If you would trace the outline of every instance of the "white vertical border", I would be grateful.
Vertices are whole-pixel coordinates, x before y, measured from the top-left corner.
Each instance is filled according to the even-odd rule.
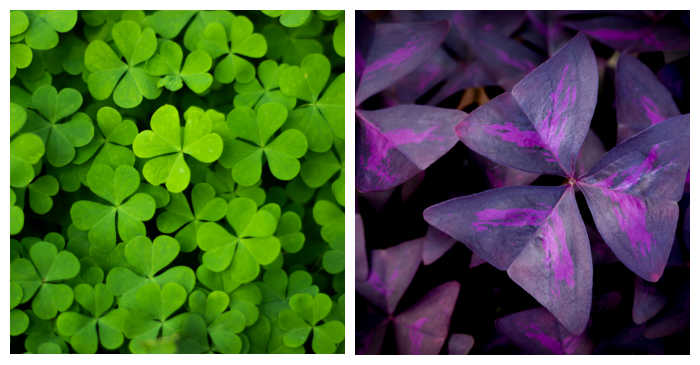
[[[345,81],[345,165],[345,296],[345,334],[345,355],[355,355],[355,245],[355,154],[355,120],[354,116],[355,104],[355,44],[354,40],[355,30],[355,12],[346,8],[345,13],[345,68],[346,72]]]

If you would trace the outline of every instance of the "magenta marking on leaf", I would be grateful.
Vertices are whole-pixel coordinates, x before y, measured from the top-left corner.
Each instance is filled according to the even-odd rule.
[[[370,123],[364,123],[365,129],[365,140],[370,142],[366,144],[369,150],[367,156],[359,162],[366,167],[370,171],[383,183],[385,182],[390,183],[394,181],[394,178],[388,170],[389,166],[384,161],[388,152],[394,145],[384,136],[380,132],[377,127]]]
[[[557,339],[548,335],[542,331],[534,324],[530,324],[524,335],[537,341],[553,353],[558,354],[562,353],[561,345]]]
[[[661,115],[657,106],[651,99],[646,96],[641,96],[641,104],[645,111],[647,117],[650,121],[652,125],[660,122],[666,119]]]
[[[567,112],[570,105],[574,103],[576,99],[576,88],[574,85],[568,86],[564,91],[564,83],[569,65],[565,65],[560,79],[556,89],[551,95],[552,107],[548,112],[545,117],[536,127],[549,147],[554,156],[558,158],[559,149],[566,136],[565,136],[563,127],[567,124]]]
[[[613,213],[617,220],[620,229],[625,232],[631,245],[636,248],[635,253],[639,252],[642,256],[646,257],[651,250],[651,245],[655,242],[651,234],[647,229],[646,224],[646,207],[640,198],[630,195],[616,192],[612,190],[602,189],[603,194],[616,205],[613,209]]]
[[[367,280],[367,284],[371,286],[377,292],[386,297],[390,297],[393,291],[392,289],[386,288],[385,283],[381,279],[379,275],[374,271],[372,271],[369,276]],[[391,280],[395,279],[396,274],[397,270],[393,274]]]
[[[639,39],[640,40],[647,45],[651,46],[652,48],[663,49],[665,44],[657,38],[652,29],[648,28],[644,28],[635,30],[622,30],[616,29],[602,28],[600,29],[590,30],[586,31],[591,37],[613,41],[631,41]]]
[[[485,133],[499,138],[504,141],[514,143],[520,147],[529,148],[544,148],[545,160],[549,162],[555,162],[556,160],[547,149],[540,136],[536,131],[520,130],[513,123],[507,122],[504,124],[492,124],[482,127]]]
[[[421,354],[421,346],[424,336],[424,334],[420,331],[422,327],[428,320],[428,318],[418,318],[415,322],[411,324],[411,331],[409,332],[409,336],[411,344],[411,354]]]
[[[564,224],[556,209],[550,214],[550,220],[547,224],[543,226],[542,236],[542,244],[545,251],[545,255],[546,263],[554,270],[555,280],[560,281],[565,281],[568,287],[574,287],[575,283],[574,278],[574,270],[573,261],[566,242],[566,232]],[[560,293],[559,287],[554,287],[550,289],[553,295],[558,297]]]
[[[477,232],[484,231],[490,226],[494,227],[499,226],[515,227],[534,226],[541,225],[551,210],[541,210],[526,208],[514,208],[505,210],[495,209],[485,209],[476,213],[477,217],[477,221],[471,223]]]
[[[384,135],[390,140],[392,144],[396,145],[413,144],[421,143],[427,140],[432,141],[441,141],[444,139],[439,136],[433,136],[432,133],[438,126],[433,126],[424,131],[416,133],[413,129],[398,129],[385,132]]]
[[[653,176],[656,171],[664,166],[653,167],[658,159],[659,144],[653,145],[644,161],[638,165],[629,168],[620,173],[615,173],[603,180],[598,184],[608,189],[625,190],[639,183],[639,182],[643,176]],[[614,180],[618,179],[621,175],[625,177],[615,185]]]
[[[418,49],[418,40],[412,40],[407,42],[405,46],[397,49],[390,54],[382,58],[367,66],[364,72],[366,74],[370,74],[383,68],[389,66],[390,68],[385,72],[391,72],[396,67],[400,65],[412,56]]]
[[[521,60],[513,59],[504,51],[501,49],[493,48],[500,60],[509,65],[526,72],[531,70],[536,66],[529,60],[525,59]]]

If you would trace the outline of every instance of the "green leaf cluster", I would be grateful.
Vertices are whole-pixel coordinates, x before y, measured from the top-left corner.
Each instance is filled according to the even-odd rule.
[[[344,11],[266,11],[14,10],[10,12],[10,326],[11,351],[29,353],[344,353]]]

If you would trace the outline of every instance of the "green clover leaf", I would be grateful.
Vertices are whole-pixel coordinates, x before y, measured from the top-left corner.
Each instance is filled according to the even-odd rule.
[[[336,53],[341,57],[345,57],[345,21],[339,21],[333,33],[333,46]]]
[[[24,212],[22,208],[16,205],[16,195],[14,190],[10,189],[10,206],[11,204],[10,213],[10,234],[13,235],[20,233],[24,225]]]
[[[183,54],[182,50],[178,44],[172,41],[167,40],[160,43],[159,50],[147,63],[147,69],[151,75],[161,76],[158,82],[158,87],[164,87],[171,91],[176,91],[182,88],[184,82],[194,92],[200,94],[206,91],[213,82],[213,77],[208,72],[212,65],[212,59],[206,51],[200,50],[196,50],[188,54],[183,64]]]
[[[309,149],[315,152],[326,152],[332,147],[334,136],[344,140],[344,73],[339,75],[326,87],[330,74],[330,62],[323,54],[310,54],[303,58],[300,66],[292,66],[286,69],[280,76],[280,88],[284,94],[289,95],[308,102],[290,113],[289,120],[286,127],[297,129],[303,132],[308,141]]]
[[[203,37],[203,32],[207,25],[214,22],[220,23],[224,27],[226,32],[230,32],[232,23],[235,17],[234,14],[228,11],[216,10],[211,11],[199,11],[191,22],[186,31],[183,38],[185,48],[191,51],[196,50],[200,41]]]
[[[240,56],[255,58],[263,57],[267,51],[267,43],[262,34],[254,33],[254,25],[246,16],[235,16],[231,22],[229,33],[220,22],[211,22],[202,30],[201,38],[197,44],[197,49],[203,49],[214,59],[224,56],[216,65],[214,75],[217,81],[224,84],[228,84],[236,80],[243,82],[249,82],[254,78],[255,69],[251,62]]]
[[[316,53],[322,53],[324,50],[323,46],[318,39],[322,32],[324,27],[323,22],[319,19],[314,17],[306,24],[297,28],[286,28],[277,24],[269,24],[264,27],[262,33],[268,41],[268,52],[266,56],[271,59],[278,60],[290,65],[299,65],[302,60],[306,55]]]
[[[184,28],[192,17],[197,12],[189,10],[172,10],[164,11],[159,10],[145,17],[146,24],[152,28],[161,37],[167,39],[175,38]]]
[[[158,229],[163,233],[169,234],[178,231],[174,238],[180,243],[183,252],[192,252],[197,246],[196,234],[202,222],[211,221],[215,222],[220,220],[226,215],[228,208],[228,203],[222,198],[216,196],[216,192],[212,186],[206,183],[199,183],[194,186],[191,193],[191,197],[193,210],[191,209],[187,199],[183,193],[172,194],[171,200],[165,211],[158,216],[157,221]]]
[[[285,105],[290,112],[293,109],[296,103],[295,97],[284,95],[279,89],[279,75],[284,72],[285,65],[280,66],[273,60],[265,60],[258,65],[257,75],[258,77],[247,83],[237,81],[234,85],[234,89],[237,93],[234,99],[234,107],[242,107],[257,108],[257,106],[274,102]]]
[[[73,311],[61,313],[56,320],[57,332],[62,336],[69,338],[69,343],[76,352],[86,354],[91,354],[96,352],[98,348],[98,343],[108,350],[118,349],[122,344],[124,339],[121,330],[126,312],[121,309],[110,310],[114,301],[114,296],[104,284],[100,283],[93,286],[86,284],[79,284],[74,288],[75,300],[89,315]]]
[[[134,121],[127,119],[123,119],[120,113],[116,109],[106,106],[100,108],[97,112],[96,117],[98,128],[92,141],[87,145],[79,149],[73,162],[78,165],[86,162],[93,157],[93,163],[97,163],[109,165],[114,168],[123,165],[133,166],[135,162],[135,157],[132,151],[126,146],[130,146],[138,133],[138,129]]]
[[[27,110],[27,121],[23,129],[27,132],[32,132],[39,136],[46,147],[46,156],[49,163],[53,166],[58,167],[65,166],[73,160],[76,154],[76,147],[86,146],[93,138],[94,130],[91,119],[86,113],[76,112],[82,104],[82,96],[77,90],[70,88],[63,89],[59,92],[52,86],[41,86],[33,93],[31,107],[39,113],[32,110]],[[69,121],[64,120],[70,117]]]
[[[209,222],[203,223],[197,232],[197,238],[198,246],[205,252],[202,258],[203,266],[209,270],[216,272],[222,272],[231,266],[231,274],[234,279],[241,283],[249,282],[258,276],[260,265],[267,265],[276,259],[280,251],[280,244],[279,239],[273,236],[278,223],[276,218],[268,211],[264,209],[258,210],[256,203],[252,200],[247,198],[234,198],[229,204],[226,218],[236,235],[231,234],[217,223]]]
[[[312,11],[308,10],[263,10],[262,12],[267,16],[275,18],[279,18],[279,22],[286,27],[290,28],[294,28],[299,27],[305,24],[312,16]]]
[[[344,325],[339,321],[335,320],[329,321],[325,321],[321,324],[318,323],[329,315],[333,305],[332,301],[326,294],[318,294],[314,296],[304,293],[300,293],[292,296],[289,300],[290,309],[286,309],[279,313],[279,324],[281,329],[285,331],[283,341],[285,345],[293,348],[302,346],[307,340],[310,334],[313,332],[312,347],[315,353],[334,353],[338,344],[344,340]]]
[[[12,10],[14,11],[10,11],[10,38],[15,37],[25,32],[29,26],[29,19],[26,14],[22,11],[18,11]]]
[[[55,47],[59,42],[58,32],[64,33],[70,31],[75,25],[77,21],[77,11],[73,10],[32,10],[30,11],[24,11],[29,21],[28,27],[24,36],[25,41],[28,46],[34,49],[41,50],[47,50]]]
[[[238,138],[228,142],[219,163],[232,170],[233,180],[242,185],[249,186],[259,181],[262,173],[263,155],[267,161],[271,174],[281,180],[292,180],[299,172],[301,167],[298,160],[306,153],[307,147],[306,139],[302,133],[293,129],[287,129],[270,141],[270,140],[286,121],[287,109],[279,103],[268,103],[260,106],[256,112],[246,107],[232,109],[227,118],[233,130],[238,131]]]
[[[187,300],[187,291],[179,284],[171,282],[160,285],[155,282],[149,282],[134,290],[134,295],[124,297],[120,304],[120,308],[126,309],[127,313],[124,319],[123,330],[126,337],[130,339],[129,348],[133,353],[146,353],[147,341],[156,339],[161,335],[161,331],[165,334],[172,331],[173,327],[179,327],[180,322],[170,318]]]
[[[33,298],[32,305],[32,311],[38,317],[45,320],[53,318],[60,312],[67,310],[73,302],[73,290],[67,285],[59,283],[77,276],[80,270],[80,263],[73,253],[64,250],[60,251],[51,243],[42,241],[33,245],[29,251],[29,259],[23,258],[18,258],[12,261],[10,267],[10,280],[21,287],[23,293],[21,303],[27,302]]]
[[[311,275],[307,272],[302,270],[293,271],[289,276],[281,269],[267,270],[263,276],[263,281],[258,283],[263,295],[262,306],[263,311],[269,318],[277,318],[279,313],[284,310],[289,308],[288,302],[291,297],[296,294],[303,293],[314,295],[319,294],[319,289],[313,282]]]
[[[43,175],[37,179],[28,186],[29,196],[29,205],[34,212],[41,215],[48,213],[53,206],[53,201],[52,197],[58,193],[59,189],[59,184],[56,178],[50,175]]]
[[[107,165],[94,163],[88,172],[87,177],[87,185],[93,193],[108,203],[106,204],[88,200],[81,200],[74,203],[71,208],[70,213],[74,225],[79,229],[88,231],[88,236],[91,243],[99,247],[102,252],[109,250],[115,245],[117,231],[122,241],[127,241],[134,237],[143,235],[147,232],[143,223],[152,218],[155,212],[155,200],[149,195],[136,192],[140,184],[140,176],[137,170],[130,166],[124,165],[120,166],[115,169]]]
[[[240,311],[233,309],[226,311],[229,305],[230,299],[228,294],[222,291],[214,291],[206,295],[202,290],[195,290],[190,295],[188,302],[188,306],[191,311],[195,313],[199,313],[205,320],[207,325],[207,331],[212,342],[214,350],[221,353],[240,353],[243,344],[241,339],[238,335],[246,326],[246,318]]]
[[[210,119],[205,117],[187,119],[184,129],[184,133],[181,131],[179,115],[177,110],[174,106],[166,104],[157,109],[151,117],[151,130],[142,131],[134,138],[133,149],[138,158],[152,158],[146,162],[143,168],[143,175],[148,182],[154,185],[159,185],[164,183],[169,191],[176,193],[183,191],[189,184],[190,178],[190,169],[185,159],[186,154],[206,164],[217,160],[223,151],[223,142],[220,136],[212,131],[213,126]],[[184,139],[180,136],[184,134]]]
[[[345,214],[337,205],[327,200],[318,200],[314,206],[313,211],[313,216],[315,221],[322,226],[321,231],[322,238],[329,244],[330,248],[323,256],[322,266],[328,273],[335,274],[344,271],[344,240]]]
[[[10,44],[10,78],[12,79],[15,75],[18,69],[23,69],[27,67],[31,64],[33,57],[32,49],[24,44],[18,43],[20,44]]]
[[[188,266],[177,266],[171,267],[161,273],[178,255],[180,251],[179,243],[172,237],[163,235],[156,237],[152,242],[148,237],[142,236],[135,237],[124,245],[124,257],[127,265],[114,267],[108,274],[106,280],[107,286],[115,295],[119,296],[119,302],[132,300],[131,296],[138,295],[138,289],[149,283],[157,283],[161,285],[169,283],[176,283],[188,292],[192,291],[196,281],[194,273]]]
[[[124,20],[114,24],[111,32],[115,44],[121,55],[119,57],[110,46],[102,40],[92,40],[85,51],[85,65],[90,73],[87,80],[88,88],[92,96],[98,100],[106,100],[111,94],[115,103],[122,108],[133,108],[139,105],[144,97],[152,100],[161,95],[161,89],[157,86],[158,78],[147,73],[146,68],[146,63],[157,50],[157,40],[153,29],[147,28],[142,30],[139,24],[130,20]]]

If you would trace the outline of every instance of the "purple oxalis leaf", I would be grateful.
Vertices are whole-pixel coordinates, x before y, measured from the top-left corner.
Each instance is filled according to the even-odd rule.
[[[474,339],[471,335],[455,333],[450,336],[448,343],[448,354],[453,355],[467,355],[471,350],[474,345]]]
[[[499,32],[485,30],[478,19],[479,15],[474,12],[455,12],[452,21],[461,37],[469,49],[473,50],[476,57],[494,81],[499,85],[508,90],[526,74],[534,68],[542,61],[542,57],[519,42]]]
[[[573,333],[581,333],[585,328],[590,310],[592,281],[592,264],[589,244],[583,223],[577,209],[572,187],[540,187],[528,186],[495,189],[465,197],[457,198],[432,206],[425,210],[424,217],[428,223],[464,243],[479,256],[501,270],[507,270],[510,277],[547,308]]]
[[[366,250],[364,228],[362,217],[356,213],[355,216],[355,260],[356,265],[355,280],[358,281],[366,281],[368,274],[368,264]]]
[[[362,74],[358,83],[356,94],[356,106],[360,104],[369,97],[385,89],[411,72],[431,57],[444,39],[449,29],[449,24],[446,20],[436,22],[404,23],[388,23],[375,25],[374,34],[367,56],[363,58]]]
[[[634,323],[638,325],[644,323],[659,313],[666,303],[666,297],[658,289],[654,283],[650,283],[637,277],[635,279],[634,290],[633,309],[632,313]]]
[[[572,334],[562,327],[551,314],[542,308],[537,308],[512,314],[501,318],[496,321],[496,326],[498,330],[506,335],[517,345],[521,348],[532,353],[543,354],[590,354],[594,346],[584,333],[579,335]]]
[[[687,31],[679,27],[655,22],[651,20],[641,19],[629,16],[603,16],[591,19],[565,22],[567,26],[582,32],[594,39],[617,50],[633,52],[674,51],[689,50],[689,39]]]
[[[454,146],[458,140],[454,133],[454,126],[467,115],[458,110],[418,105],[401,105],[374,111],[356,110],[359,121],[359,134],[357,150],[358,156],[357,171],[357,187],[360,192],[388,190],[405,182],[429,166]]]
[[[461,90],[487,85],[494,85],[497,83],[492,80],[483,67],[479,62],[474,61],[472,62],[460,62],[451,76],[435,95],[429,100],[428,104],[435,105],[439,103],[451,95]]]
[[[671,94],[652,72],[641,62],[635,57],[623,54],[618,61],[615,78],[616,110],[618,125],[617,141],[621,142],[651,125],[655,124],[680,114]]]
[[[543,305],[572,333],[579,334],[585,329],[591,305],[592,269],[590,243],[574,197],[575,187],[582,190],[601,236],[619,259],[630,269],[645,280],[655,281],[660,278],[669,256],[678,215],[678,206],[689,161],[689,119],[687,115],[669,119],[646,129],[604,155],[586,176],[579,178],[594,159],[579,163],[575,172],[574,167],[586,135],[597,97],[597,72],[595,58],[585,37],[579,33],[549,60],[527,75],[514,88],[511,94],[503,94],[476,110],[456,128],[458,135],[469,147],[500,163],[530,171],[559,174],[569,177],[568,185],[560,187],[519,187],[496,189],[465,197],[457,198],[429,207],[423,213],[428,223],[470,247],[477,255],[501,270],[507,270],[510,277]]]
[[[442,49],[437,49],[429,59],[409,74],[396,82],[389,88],[385,90],[384,94],[386,94],[385,101],[395,104],[403,104],[414,103],[418,98],[440,82],[453,75],[458,66],[457,62]]]
[[[456,129],[457,134],[468,147],[498,163],[530,172],[572,176],[579,150],[585,139],[596,102],[598,81],[595,57],[585,36],[578,35],[564,46],[554,56],[527,75],[514,86],[512,93],[504,93],[471,113]]]
[[[370,255],[371,259],[370,269],[366,280],[356,282],[356,291],[373,304],[388,314],[392,314],[401,298],[411,282],[421,262],[422,250],[422,239],[416,239],[382,250],[373,250]]]
[[[661,277],[671,250],[679,209],[677,203],[683,192],[684,180],[689,164],[689,115],[685,115],[672,118],[652,126],[609,151],[589,174],[581,179],[578,184],[583,192],[600,234],[615,254],[627,267],[645,280],[655,282]]]
[[[398,352],[402,354],[438,354],[441,349],[448,334],[450,321],[459,292],[460,286],[458,282],[452,281],[434,288],[412,307],[395,317],[394,321]]]
[[[454,245],[455,241],[453,238],[431,226],[429,226],[426,236],[423,239],[423,246],[422,259],[424,264],[429,265],[437,260]]]

